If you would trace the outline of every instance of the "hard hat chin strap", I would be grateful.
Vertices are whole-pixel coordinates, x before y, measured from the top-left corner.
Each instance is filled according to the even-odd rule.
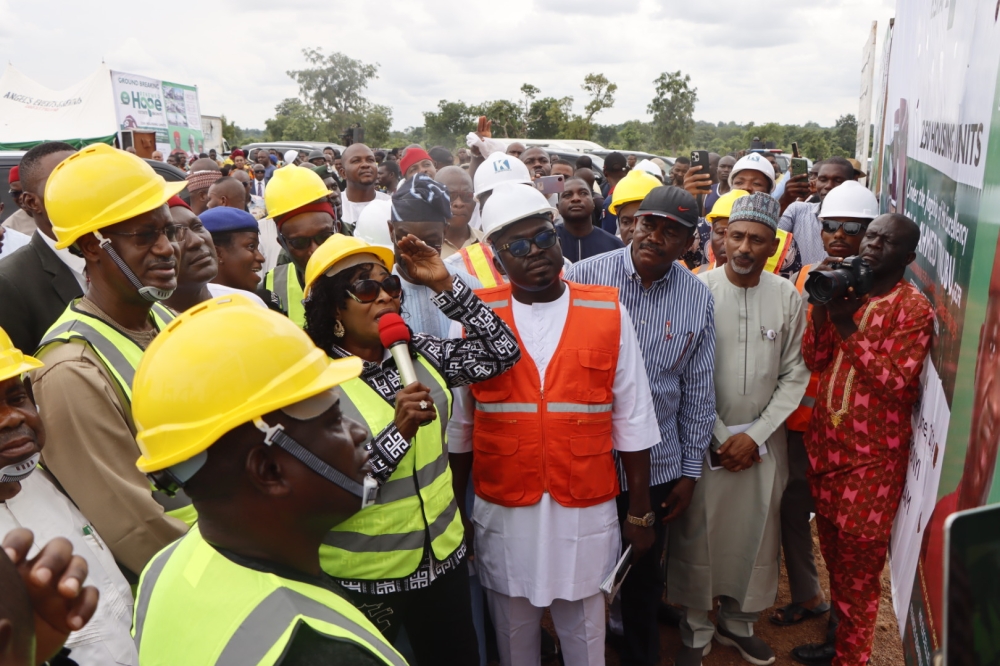
[[[356,482],[323,461],[285,433],[282,424],[270,426],[260,418],[254,418],[254,426],[265,434],[265,444],[270,445],[277,445],[312,470],[330,482],[361,499],[363,509],[374,504],[377,495],[378,485],[377,481],[370,476],[366,476],[363,484]]]
[[[101,247],[111,258],[125,275],[135,288],[142,298],[150,302],[159,302],[170,298],[175,290],[167,290],[143,285],[138,278],[112,246],[110,239],[104,237],[96,230],[94,234],[100,242]]]
[[[25,460],[0,468],[0,483],[7,483],[20,481],[24,479],[34,472],[40,457],[40,453],[36,453]]]

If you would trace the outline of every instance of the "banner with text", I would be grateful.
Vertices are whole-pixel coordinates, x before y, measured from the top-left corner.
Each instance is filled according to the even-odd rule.
[[[199,105],[196,87],[172,83],[137,75],[111,71],[112,84],[116,100],[117,119],[120,130],[135,129],[155,131],[157,149],[165,154],[178,149],[190,154],[200,153],[203,143]]]
[[[907,483],[894,527],[891,546],[893,598],[908,664],[929,666],[942,641],[943,525],[949,513],[1000,499],[990,496],[1000,430],[1000,263],[995,267],[1000,206],[996,185],[1000,179],[1000,81],[1000,19],[996,2],[957,3],[952,0],[899,0],[892,33],[886,43],[888,66],[884,73],[876,120],[872,186],[880,198],[883,211],[904,213],[921,227],[921,240],[907,276],[930,299],[936,314],[934,345],[922,378],[924,392],[915,413]]]

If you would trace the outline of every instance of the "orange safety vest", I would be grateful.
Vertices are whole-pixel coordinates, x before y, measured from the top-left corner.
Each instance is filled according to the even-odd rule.
[[[613,386],[622,331],[617,288],[568,282],[570,306],[561,341],[547,368],[543,386],[533,360],[525,353],[512,369],[495,378],[471,385],[470,390],[475,400],[473,445],[473,475],[476,495],[488,501],[507,507],[529,506],[539,502],[544,492],[549,492],[558,503],[567,507],[588,507],[608,501],[620,492],[612,450],[612,424]],[[514,322],[510,285],[477,290],[477,294],[509,325],[524,348]]]
[[[485,288],[491,288],[505,283],[506,279],[497,271],[493,259],[494,255],[486,243],[479,242],[457,251],[462,258],[468,273],[476,277]]]
[[[811,376],[805,394],[801,400],[800,405],[786,420],[786,427],[791,431],[806,432],[815,404],[818,393],[819,373],[814,371]],[[813,265],[805,265],[800,271],[795,281],[795,285],[800,294],[803,293],[805,282]]]

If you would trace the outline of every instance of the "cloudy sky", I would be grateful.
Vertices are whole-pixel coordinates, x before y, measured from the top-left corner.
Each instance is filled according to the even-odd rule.
[[[423,124],[422,112],[435,109],[440,99],[474,101],[518,97],[522,82],[540,87],[543,96],[574,96],[577,113],[586,101],[581,82],[589,72],[600,72],[619,85],[615,106],[596,118],[604,124],[646,117],[646,107],[654,93],[653,81],[661,72],[679,70],[690,74],[699,96],[694,118],[711,121],[803,123],[812,120],[830,126],[839,115],[858,112],[861,52],[873,20],[878,20],[879,47],[895,0],[832,0],[823,3],[753,0],[579,0],[564,3],[541,0],[387,0],[348,2],[341,0],[176,0],[160,3],[110,0],[70,3],[63,0],[0,0],[0,55],[28,77],[57,90],[84,78],[104,61],[113,69],[198,86],[203,115],[225,115],[241,126],[261,128],[281,99],[297,95],[297,87],[285,71],[303,67],[302,48],[319,47],[380,65],[379,77],[367,90],[370,100],[393,107],[395,129]]]

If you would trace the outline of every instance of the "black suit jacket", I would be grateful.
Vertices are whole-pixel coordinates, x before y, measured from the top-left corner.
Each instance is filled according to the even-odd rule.
[[[46,332],[59,317],[72,300],[84,294],[73,273],[40,236],[41,231],[35,231],[29,243],[0,261],[0,326],[7,332],[15,346],[26,354],[33,353]]]

